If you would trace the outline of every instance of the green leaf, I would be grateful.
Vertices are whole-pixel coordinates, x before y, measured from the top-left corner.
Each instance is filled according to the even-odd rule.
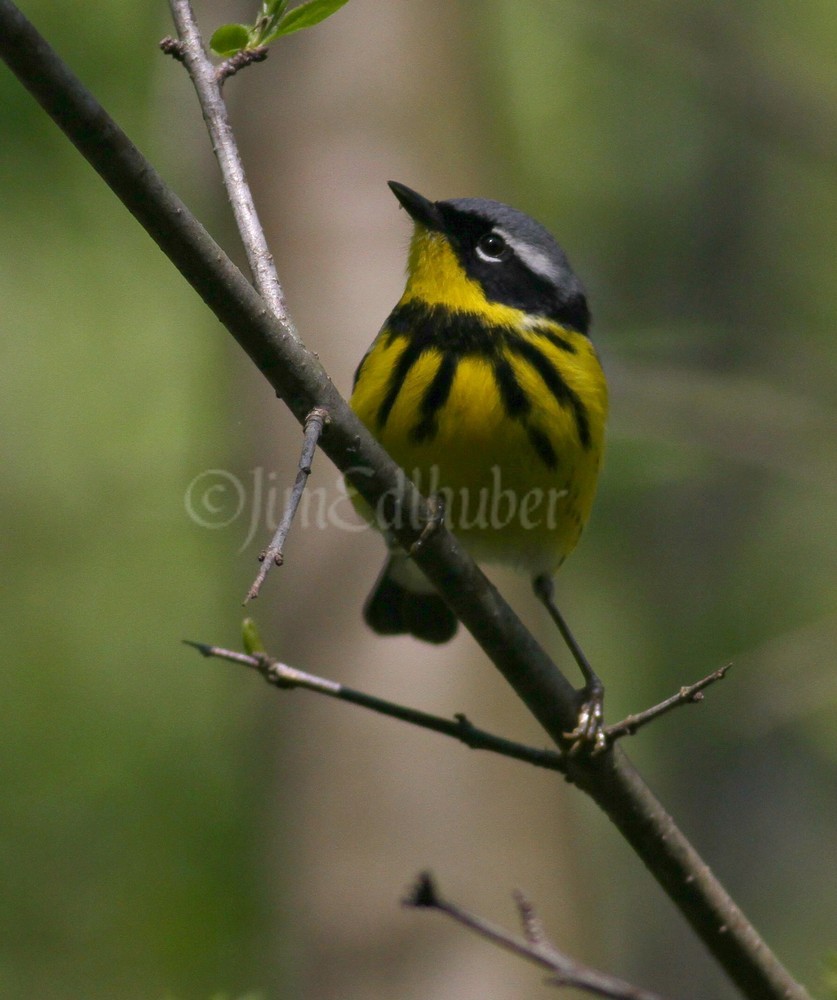
[[[250,31],[250,46],[253,47],[265,44],[270,40],[287,7],[288,0],[262,0],[260,14]]]
[[[246,653],[251,656],[261,654],[265,652],[265,648],[253,618],[245,618],[242,622],[242,635],[243,645]]]
[[[287,6],[288,0],[263,0],[262,5],[262,16],[277,19],[283,15]]]
[[[308,0],[290,11],[282,18],[274,32],[264,41],[271,41],[278,37],[313,26],[329,17],[346,4],[349,0]]]
[[[250,38],[250,29],[247,25],[235,24],[227,24],[218,28],[213,34],[210,40],[210,48],[216,55],[226,58],[232,56],[248,46]]]

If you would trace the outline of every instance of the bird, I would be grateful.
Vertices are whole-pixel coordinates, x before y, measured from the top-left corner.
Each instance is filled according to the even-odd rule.
[[[350,406],[359,419],[424,494],[435,499],[447,525],[479,563],[510,565],[530,575],[535,589],[569,643],[592,690],[598,682],[552,601],[554,575],[578,542],[590,514],[603,457],[608,398],[606,378],[589,335],[590,313],[585,291],[561,247],[545,227],[521,211],[499,202],[476,197],[433,201],[397,181],[388,185],[413,223],[404,292],[356,369]],[[436,645],[452,639],[459,625],[452,611],[404,550],[390,537],[387,560],[364,606],[365,621],[379,635],[409,635]]]

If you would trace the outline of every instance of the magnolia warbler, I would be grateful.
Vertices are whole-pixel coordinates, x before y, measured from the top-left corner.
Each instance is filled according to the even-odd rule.
[[[545,228],[522,212],[495,201],[471,198],[433,202],[398,182],[388,186],[416,224],[409,251],[406,289],[357,369],[350,405],[361,420],[424,494],[441,498],[446,523],[478,561],[513,565],[532,574],[536,590],[567,637],[564,624],[551,602],[553,575],[576,545],[590,513],[602,460],[607,403],[607,383],[588,333],[590,318],[585,292],[559,245]],[[387,635],[407,633],[436,644],[453,637],[458,620],[404,551],[393,547],[364,609],[365,618],[374,631]],[[580,662],[589,683],[595,676]]]

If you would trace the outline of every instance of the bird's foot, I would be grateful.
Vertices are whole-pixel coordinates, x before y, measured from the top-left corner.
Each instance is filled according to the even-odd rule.
[[[604,716],[603,709],[604,691],[601,683],[589,683],[578,692],[580,703],[575,729],[563,734],[569,745],[568,754],[588,753],[591,757],[606,751],[609,742],[604,730]]]

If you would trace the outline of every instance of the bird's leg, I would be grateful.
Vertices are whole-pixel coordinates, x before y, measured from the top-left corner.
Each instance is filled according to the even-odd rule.
[[[569,628],[554,600],[554,584],[551,574],[541,574],[533,578],[533,588],[536,595],[549,613],[582,673],[585,681],[584,687],[578,692],[580,703],[576,728],[572,732],[565,734],[568,740],[572,741],[571,752],[577,751],[582,745],[588,745],[594,754],[606,749],[606,738],[603,731],[603,713],[604,687]]]

